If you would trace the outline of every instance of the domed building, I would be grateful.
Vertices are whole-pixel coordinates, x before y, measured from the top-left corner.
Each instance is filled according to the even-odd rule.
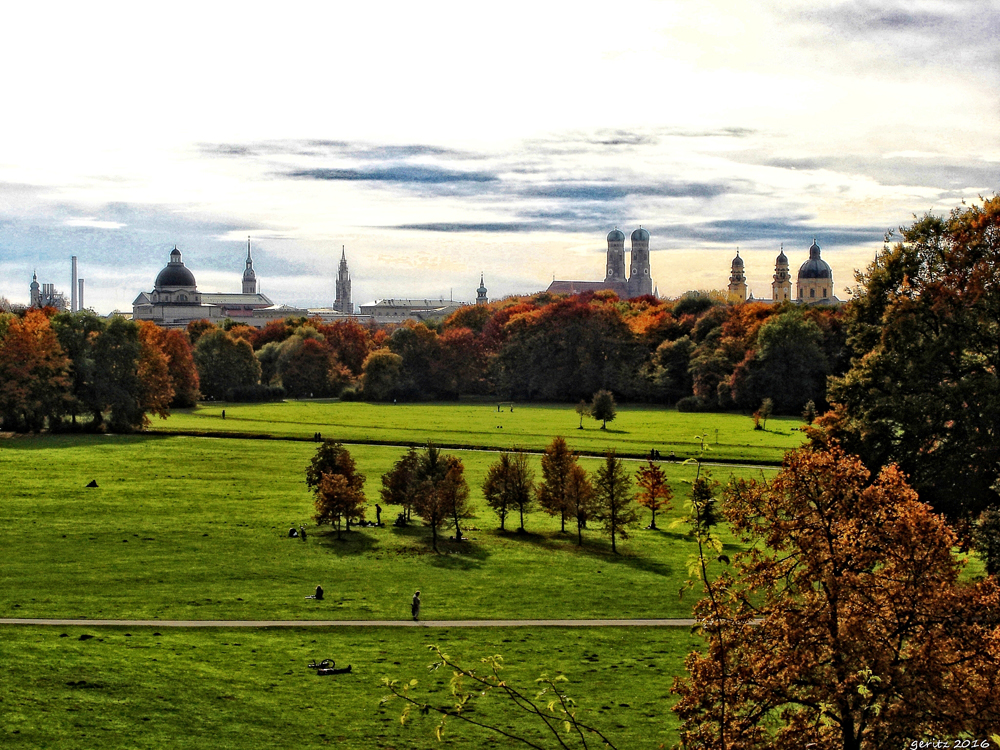
[[[265,310],[273,308],[273,303],[264,295],[257,292],[257,282],[248,239],[248,250],[242,280],[243,294],[202,293],[198,290],[194,274],[184,263],[179,249],[175,246],[169,255],[168,264],[157,274],[152,292],[141,292],[133,302],[133,320],[150,320],[164,327],[185,327],[192,321],[203,319],[220,322],[228,317],[258,328],[278,316],[267,314]]]
[[[799,302],[810,303],[837,301],[833,294],[833,276],[831,267],[820,256],[820,248],[815,239],[809,250],[809,259],[800,266],[797,278],[797,298]]]

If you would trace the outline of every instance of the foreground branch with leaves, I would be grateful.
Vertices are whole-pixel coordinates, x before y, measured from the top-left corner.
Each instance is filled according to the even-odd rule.
[[[428,667],[432,672],[443,668],[452,670],[450,685],[451,703],[435,704],[417,696],[418,680],[401,681],[383,677],[382,683],[391,693],[380,701],[383,706],[394,700],[403,701],[400,722],[405,724],[415,710],[424,715],[435,714],[441,717],[435,729],[437,740],[442,741],[447,720],[454,719],[504,737],[518,744],[539,750],[605,748],[615,750],[616,746],[598,729],[585,723],[580,719],[576,702],[564,692],[563,686],[568,680],[562,675],[550,676],[543,673],[536,681],[537,691],[527,691],[504,680],[500,675],[504,665],[502,656],[495,655],[481,659],[484,669],[480,670],[465,667],[441,650],[440,646],[428,646],[438,658]],[[532,721],[533,730],[529,733],[510,726],[501,726],[497,720],[490,719],[485,698],[496,696],[506,700],[508,706]]]

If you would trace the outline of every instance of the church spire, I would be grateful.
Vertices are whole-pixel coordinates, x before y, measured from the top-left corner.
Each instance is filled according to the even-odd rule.
[[[247,255],[245,263],[245,268],[242,281],[242,290],[243,294],[255,294],[258,292],[256,275],[253,266],[253,262],[251,252],[251,244],[250,237],[248,234],[247,251]]]

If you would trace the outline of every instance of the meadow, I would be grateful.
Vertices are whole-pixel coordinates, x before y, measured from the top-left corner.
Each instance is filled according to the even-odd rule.
[[[680,521],[694,465],[664,462],[675,497],[671,511],[658,515],[658,531],[637,527],[615,556],[596,525],[585,531],[583,547],[553,518],[537,510],[526,518],[527,533],[500,532],[495,515],[484,506],[480,486],[499,446],[543,447],[560,432],[578,449],[600,452],[622,435],[629,451],[669,450],[662,435],[720,434],[708,457],[741,454],[752,461],[751,440],[771,459],[789,439],[802,440],[793,422],[769,422],[767,432],[755,431],[747,418],[679,414],[646,409],[624,410],[605,433],[593,423],[574,432],[579,419],[570,407],[521,407],[498,413],[483,405],[406,406],[295,402],[264,406],[212,405],[174,416],[157,427],[194,432],[246,430],[243,437],[51,435],[0,439],[0,474],[5,480],[0,515],[0,617],[159,619],[406,619],[413,590],[422,591],[424,619],[656,618],[689,616],[693,596],[678,597],[694,547]],[[332,744],[350,748],[433,747],[433,721],[400,728],[397,708],[380,713],[381,676],[424,679],[428,642],[470,661],[502,652],[513,676],[527,684],[542,672],[567,672],[572,692],[622,747],[657,747],[672,740],[669,686],[696,641],[685,628],[292,629],[227,631],[134,629],[2,627],[0,741],[6,747],[278,747]],[[354,529],[341,540],[311,524],[312,501],[303,472],[317,445],[308,440],[315,432],[350,443],[358,467],[367,476],[366,494],[373,509],[382,475],[404,451],[375,441],[479,445],[479,450],[450,450],[463,459],[476,513],[466,527],[468,542],[444,542],[436,554],[424,526],[393,527],[394,508],[383,507],[384,527]],[[353,674],[317,679],[304,666],[311,657],[354,663]],[[444,747],[508,746],[453,726]],[[774,468],[714,466],[714,478],[769,476]],[[287,537],[288,527],[303,524],[310,530],[306,541]],[[319,583],[327,592],[323,602],[305,599]],[[434,691],[444,699],[443,676],[437,673]],[[582,458],[591,472],[600,459]],[[530,457],[538,477],[539,456]]]
[[[602,429],[600,423],[586,416],[582,421],[570,404],[516,404],[485,401],[463,401],[454,403],[380,404],[326,400],[306,400],[267,404],[203,404],[195,408],[175,411],[167,420],[154,419],[152,429],[158,432],[190,432],[210,434],[239,434],[308,439],[317,433],[346,442],[369,442],[386,444],[425,445],[429,440],[443,446],[470,447],[544,449],[555,435],[562,435],[574,450],[599,456],[611,448],[624,455],[643,456],[655,447],[665,457],[673,453],[679,460],[701,454],[701,435],[711,448],[710,459],[724,461],[780,463],[783,453],[804,443],[801,419],[780,416],[767,420],[767,430],[755,430],[752,418],[738,414],[680,413],[670,409],[640,405],[619,406],[617,418]]]

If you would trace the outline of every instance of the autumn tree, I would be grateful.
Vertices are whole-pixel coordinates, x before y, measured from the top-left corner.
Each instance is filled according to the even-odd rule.
[[[488,505],[496,512],[503,531],[506,517],[516,511],[519,515],[519,532],[524,533],[524,516],[530,511],[534,494],[533,472],[529,465],[527,456],[523,451],[515,450],[508,452],[501,452],[499,459],[489,467],[483,487],[484,496]]]
[[[696,606],[695,615],[703,625],[706,648],[687,657],[688,678],[676,680],[672,690],[681,697],[674,709],[682,719],[681,740],[685,748],[724,748],[731,750],[803,748],[861,750],[908,746],[913,737],[985,737],[1000,722],[1000,706],[994,698],[1000,688],[1000,633],[996,611],[1000,596],[995,580],[959,581],[962,565],[951,552],[956,539],[941,517],[919,500],[896,466],[885,467],[874,480],[860,461],[834,445],[826,449],[802,449],[787,455],[781,472],[770,482],[736,482],[727,492],[726,517],[745,550],[736,556],[732,569],[707,582],[706,595]]]
[[[537,499],[542,508],[551,515],[560,515],[561,531],[565,532],[566,519],[569,509],[568,504],[567,491],[573,466],[576,466],[577,454],[570,450],[564,438],[557,435],[546,449],[541,459],[542,480],[537,487]]]
[[[149,420],[147,413],[152,413],[164,420],[169,414],[169,408],[175,394],[173,383],[170,373],[168,358],[162,349],[162,330],[156,324],[149,321],[140,321],[136,324],[140,347],[137,362],[137,375],[140,386],[138,407],[142,414],[142,426],[148,426]]]
[[[5,429],[17,431],[42,430],[47,418],[51,422],[60,411],[69,394],[70,380],[67,375],[70,364],[45,313],[39,310],[28,310],[22,319],[8,313],[0,313],[0,418]]]
[[[613,421],[617,414],[617,408],[612,392],[605,390],[600,390],[594,394],[590,409],[590,414],[596,421],[602,421],[602,429],[606,429],[606,425],[608,421]]]
[[[901,241],[882,250],[857,280],[847,318],[848,341],[853,357],[850,371],[831,383],[830,395],[843,417],[836,433],[847,448],[860,455],[872,470],[894,462],[905,472],[922,499],[951,517],[976,516],[987,507],[1000,504],[997,484],[1000,450],[995,428],[1000,422],[1000,335],[996,334],[1000,311],[1000,197],[995,196],[979,205],[957,208],[947,217],[926,215],[901,231]]]
[[[345,521],[349,532],[351,520],[362,520],[364,516],[364,500],[363,489],[366,479],[362,473],[358,472],[353,458],[348,451],[341,443],[331,440],[325,440],[317,449],[306,469],[305,477],[306,485],[316,496],[316,513],[315,520],[319,523],[332,522],[340,538],[340,521]],[[344,481],[336,480],[328,481],[324,490],[323,485],[324,479],[329,477],[341,477]]]
[[[346,522],[349,529],[351,519],[364,519],[365,496],[359,489],[352,485],[344,474],[324,473],[315,492],[315,513],[313,517],[317,524],[330,523],[336,529],[337,539],[341,538],[342,523]]]
[[[175,329],[162,330],[162,335],[159,345],[167,359],[168,369],[174,392],[171,407],[194,407],[200,398],[200,384],[196,367],[194,362],[192,347],[183,332]]]
[[[638,503],[651,511],[651,522],[648,528],[657,529],[655,517],[657,511],[669,509],[671,500],[673,496],[672,490],[661,467],[650,460],[647,465],[639,468],[636,474],[636,482],[640,489],[637,499]]]
[[[574,464],[570,471],[566,486],[566,505],[569,516],[575,520],[577,528],[578,540],[578,545],[582,546],[582,530],[586,527],[587,523],[595,514],[595,492],[586,471],[578,464]]]
[[[634,504],[630,477],[622,460],[616,457],[615,450],[606,452],[604,464],[597,470],[594,481],[596,518],[601,521],[604,530],[611,540],[612,552],[617,553],[616,538],[628,539],[628,530],[638,522],[638,513]]]
[[[417,470],[419,462],[417,451],[411,447],[393,466],[390,470],[382,476],[380,494],[382,501],[388,505],[397,505],[402,507],[402,513],[404,521],[409,521],[412,508],[417,492]]]

